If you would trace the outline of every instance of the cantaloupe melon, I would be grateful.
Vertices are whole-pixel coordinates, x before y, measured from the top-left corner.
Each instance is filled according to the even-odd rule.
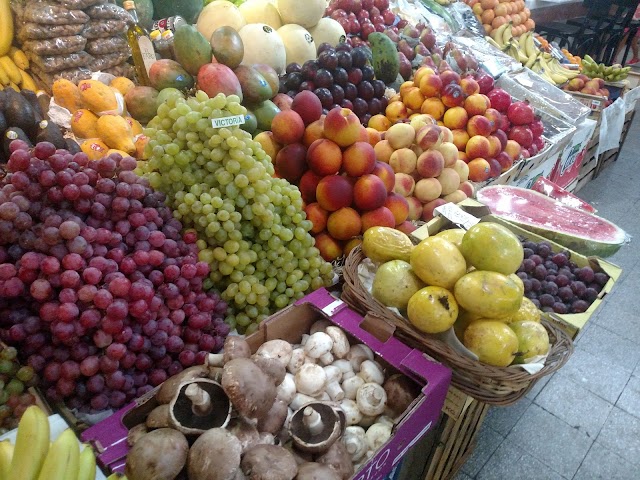
[[[247,24],[254,23],[263,23],[268,25],[277,30],[282,26],[282,21],[275,5],[268,0],[248,0],[238,7],[241,13],[244,17]]]
[[[288,24],[282,26],[277,32],[280,36],[284,44],[286,53],[286,64],[296,63],[302,65],[308,60],[313,60],[317,57],[316,50],[316,45],[310,33],[304,28],[299,25],[293,24]]]
[[[277,5],[283,24],[297,24],[305,28],[309,28],[315,26],[324,15],[327,4],[325,0],[277,0]]]
[[[334,47],[340,43],[346,41],[346,34],[344,28],[335,20],[328,17],[320,19],[317,25],[309,29],[309,32],[313,38],[317,49],[322,43],[328,43]]]
[[[238,31],[246,25],[246,21],[238,8],[233,4],[226,0],[216,0],[205,6],[199,15],[196,26],[198,31],[208,40],[210,40],[212,33],[218,28],[222,26],[229,26]]]
[[[279,34],[271,27],[265,24],[260,23],[246,24],[238,32],[242,40],[244,47],[244,56],[242,64],[250,66],[259,63],[270,65],[279,75],[284,72],[286,65],[286,52],[284,44]]]

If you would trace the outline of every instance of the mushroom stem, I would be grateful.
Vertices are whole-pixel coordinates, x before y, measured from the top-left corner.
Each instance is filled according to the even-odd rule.
[[[321,433],[324,427],[320,414],[310,406],[304,409],[303,414],[303,422],[305,426],[312,435],[317,435]]]
[[[209,354],[207,357],[207,365],[210,367],[223,367],[224,365],[224,356],[221,352],[217,354]]]
[[[211,398],[208,392],[207,392],[195,383],[191,383],[185,390],[185,394],[192,403],[192,410],[194,414],[201,416],[208,415],[212,410]]]

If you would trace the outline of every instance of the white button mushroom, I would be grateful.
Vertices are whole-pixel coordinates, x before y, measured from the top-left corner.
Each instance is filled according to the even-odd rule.
[[[305,362],[305,354],[304,349],[300,347],[301,348],[296,348],[292,350],[291,358],[287,366],[287,371],[295,375],[299,369]]]
[[[296,393],[289,406],[293,411],[297,410],[308,403],[317,401],[316,399],[310,396],[300,393]]]
[[[358,390],[356,396],[356,401],[359,409],[363,415],[370,416],[377,416],[383,413],[387,399],[386,394],[382,386],[375,383],[364,383]]]
[[[360,366],[360,370],[358,374],[366,383],[375,383],[381,385],[384,383],[384,374],[383,372],[376,363],[370,360],[364,360]]]
[[[313,364],[304,364],[295,375],[295,382],[297,391],[310,396],[315,396],[320,394],[323,390],[326,384],[326,374],[324,370],[321,366]]]
[[[366,383],[361,376],[353,376],[348,378],[342,382],[342,389],[344,390],[345,398],[355,400],[357,391],[360,387]]]
[[[330,352],[333,345],[333,341],[330,336],[323,332],[317,332],[310,336],[304,347],[305,353],[309,357],[317,359]]]
[[[360,422],[358,422],[358,425],[366,429],[376,423],[376,416],[369,416],[363,415]]]
[[[293,399],[296,393],[295,377],[291,373],[287,373],[283,381],[277,386],[276,390],[277,396],[276,398],[282,401],[288,405]]]
[[[339,403],[340,408],[344,411],[346,418],[346,422],[348,426],[353,425],[358,425],[362,418],[362,415],[358,407],[357,403],[353,400],[348,399],[344,399]]]
[[[359,461],[366,453],[368,449],[368,444],[364,428],[357,426],[348,426],[345,430],[342,440],[348,452],[351,456],[353,462]]]
[[[327,378],[326,392],[333,401],[339,401],[345,398],[345,393],[343,389],[340,385],[340,381],[342,376],[342,372],[338,367],[331,365],[324,367]]]
[[[259,347],[255,354],[256,356],[277,359],[286,368],[290,362],[293,348],[291,344],[284,340],[274,339],[276,340],[271,340],[264,343]]]
[[[317,401],[327,402],[331,400],[330,396],[329,395],[326,391],[322,391],[322,392],[314,397]]]
[[[345,358],[351,362],[352,368],[355,372],[359,371],[361,363],[367,360],[374,360],[373,352],[369,348],[362,344],[352,345]]]
[[[339,359],[333,361],[332,365],[338,367],[342,372],[342,381],[343,381],[350,377],[355,376],[355,373],[351,364],[348,360],[344,359]]]
[[[382,445],[388,441],[391,436],[391,428],[388,424],[384,423],[376,423],[367,429],[366,433],[366,437],[368,445],[370,450],[374,452],[379,449]]]
[[[325,329],[325,333],[331,337],[333,341],[332,354],[333,352],[334,357],[340,359],[346,357],[350,349],[350,345],[347,337],[343,330],[338,327],[334,326],[329,326]]]
[[[323,366],[326,366],[332,364],[334,360],[334,357],[331,352],[328,352],[318,358],[318,363]]]
[[[310,335],[312,335],[318,332],[326,331],[325,330],[326,328],[332,326],[332,324],[329,320],[325,319],[321,319],[313,323],[310,328]]]

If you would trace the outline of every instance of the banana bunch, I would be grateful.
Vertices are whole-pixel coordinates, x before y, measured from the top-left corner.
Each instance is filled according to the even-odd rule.
[[[617,64],[611,66],[607,66],[602,63],[599,64],[595,62],[593,58],[588,55],[584,55],[582,62],[582,69],[584,74],[591,78],[603,78],[605,81],[614,82],[620,81],[626,79],[631,68],[632,67],[622,67],[621,65]]]
[[[80,453],[80,444],[74,432],[68,428],[51,444],[49,440],[50,434],[48,416],[38,406],[30,406],[24,413],[19,423],[15,446],[8,441],[0,442],[0,480],[52,480],[56,479],[73,480],[95,480],[96,472],[96,460],[92,449],[87,445]]]
[[[12,46],[7,54],[0,57],[0,90],[9,87],[17,91],[21,89],[36,91],[37,87],[32,77],[27,72],[29,65],[29,61],[24,52],[16,47]]]

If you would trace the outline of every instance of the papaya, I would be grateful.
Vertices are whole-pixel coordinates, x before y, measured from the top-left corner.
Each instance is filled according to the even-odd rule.
[[[143,134],[136,137],[135,144],[136,149],[135,156],[138,160],[145,160],[149,158],[146,152],[146,148],[149,141],[149,137]]]
[[[174,41],[174,48],[176,59],[190,75],[197,75],[201,66],[211,62],[212,58],[212,51],[210,43],[193,25],[181,25],[175,30]]]
[[[110,87],[114,88],[120,92],[124,97],[129,91],[135,87],[135,84],[129,79],[125,77],[116,77],[110,82]]]
[[[98,135],[109,148],[120,150],[132,154],[137,150],[133,141],[131,127],[125,118],[118,115],[103,115],[97,120],[96,127]]]
[[[118,104],[115,93],[110,87],[99,81],[95,80],[81,80],[78,85],[82,102],[93,112],[99,115],[103,112],[109,112],[116,111],[118,107]]]
[[[89,160],[97,160],[103,158],[106,154],[109,148],[100,138],[91,138],[93,139],[88,139],[81,143],[80,146],[81,151],[86,154],[89,158]]]
[[[89,110],[85,109],[79,109],[72,115],[70,125],[71,123],[71,129],[75,136],[84,139],[97,137],[98,135],[96,128],[96,124],[99,117]]]
[[[157,90],[161,90],[165,88],[171,87],[179,89],[190,89],[194,84],[194,78],[176,61],[168,59],[164,59],[154,62],[149,71],[149,77],[151,86]]]
[[[369,35],[368,40],[371,48],[372,56],[372,64],[376,78],[388,84],[394,82],[400,72],[400,63],[396,46],[388,36],[380,32],[374,32]]]
[[[141,124],[138,121],[131,117],[124,117],[127,122],[130,126],[131,128],[132,134],[134,137],[138,135],[143,133],[143,129]]]
[[[393,260],[401,260],[409,262],[414,246],[409,237],[402,232],[393,228],[378,226],[366,229],[363,239],[362,249],[364,254],[375,263],[384,263]]]
[[[234,72],[240,83],[242,91],[243,99],[251,103],[258,103],[269,99],[273,97],[273,92],[270,85],[260,73],[251,66],[239,65],[234,71]]]

